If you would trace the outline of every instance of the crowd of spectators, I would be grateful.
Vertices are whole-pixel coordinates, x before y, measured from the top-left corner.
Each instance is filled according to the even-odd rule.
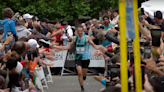
[[[37,76],[35,73],[35,69],[40,70],[40,67],[44,67],[43,68],[45,75],[47,75],[47,66],[52,66],[55,64],[44,60],[45,57],[51,61],[55,61],[53,57],[58,50],[54,49],[54,46],[67,46],[67,43],[72,41],[72,37],[77,35],[77,31],[75,27],[71,26],[67,21],[60,22],[60,21],[53,22],[46,18],[40,20],[35,16],[28,14],[21,15],[18,13],[14,14],[13,10],[9,8],[5,8],[3,11],[3,19],[0,23],[0,41],[1,39],[0,48],[0,92],[36,92],[40,91],[37,86],[35,82],[35,77]],[[84,34],[90,36],[93,41],[96,45],[102,45],[95,53],[96,57],[97,56],[103,55],[105,59],[105,78],[100,74],[94,77],[97,81],[101,82],[107,88],[101,92],[121,92],[120,75],[119,69],[120,63],[120,58],[119,43],[120,39],[119,24],[119,14],[118,9],[113,10],[109,10],[103,9],[104,10],[99,12],[99,19],[93,18],[93,19],[80,24],[83,28]],[[161,70],[164,70],[163,41],[164,22],[162,13],[159,11],[154,12],[154,19],[151,19],[145,11],[141,17],[143,18],[139,22],[140,42],[143,46],[140,47],[141,51],[141,62],[146,68],[146,72],[144,75],[144,82],[143,84],[144,88],[144,92],[163,92],[162,90],[164,74]],[[135,89],[134,84],[132,71],[133,71],[134,58],[133,53],[133,40],[128,38],[128,43],[131,43],[132,45],[128,47],[128,59],[127,63],[128,67],[129,84],[129,91]],[[160,30],[157,35],[161,35],[158,37],[154,36],[153,32],[150,30]],[[112,68],[116,64],[118,70],[117,72],[113,71],[112,73]],[[151,49],[150,53],[146,52],[147,48]],[[151,54],[148,58],[147,54]]]

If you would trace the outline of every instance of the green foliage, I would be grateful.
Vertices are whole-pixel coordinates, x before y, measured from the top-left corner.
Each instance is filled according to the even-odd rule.
[[[38,16],[41,19],[45,17],[50,19],[53,20],[68,20],[76,18],[79,16],[87,16],[96,17],[96,19],[99,15],[99,11],[101,11],[103,7],[107,7],[107,9],[112,8],[114,8],[113,9],[118,7],[118,1],[116,0],[81,0],[0,0],[0,8],[1,10],[7,7],[8,7],[12,8],[14,12],[20,12],[21,14],[30,13],[30,14]],[[2,12],[0,12],[0,15],[2,15]],[[0,16],[1,20],[2,18],[2,16]]]

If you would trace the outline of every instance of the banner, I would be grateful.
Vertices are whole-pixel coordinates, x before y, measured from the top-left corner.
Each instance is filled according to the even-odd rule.
[[[89,49],[90,53],[90,63],[89,67],[105,67],[105,61],[103,56],[94,56],[94,54],[96,51],[96,50],[91,44],[90,46],[90,51]],[[97,45],[100,46],[102,45]]]
[[[54,60],[52,63],[54,63],[54,66],[51,67],[64,67],[65,61],[67,55],[67,51],[69,50],[65,50],[63,51],[62,51],[55,53],[55,56],[53,56]]]
[[[55,56],[52,57],[56,60],[53,61],[54,65],[54,66],[51,67],[75,67],[75,45],[72,49],[68,50],[61,51],[57,53],[55,53]],[[103,56],[94,56],[94,54],[96,51],[96,50],[91,44],[89,47],[90,58],[90,62],[89,67],[105,67],[105,61]],[[99,45],[97,46],[102,46],[100,45]]]

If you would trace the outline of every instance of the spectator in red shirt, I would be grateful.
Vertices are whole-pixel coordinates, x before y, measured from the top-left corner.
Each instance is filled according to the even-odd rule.
[[[51,36],[54,38],[56,38],[56,43],[59,43],[59,45],[62,45],[63,43],[61,39],[60,39],[62,35],[63,31],[62,32],[63,27],[64,26],[62,26],[60,21],[56,21],[55,28],[57,28],[53,31]]]

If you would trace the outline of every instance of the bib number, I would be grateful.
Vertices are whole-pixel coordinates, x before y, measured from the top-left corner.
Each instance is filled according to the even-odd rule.
[[[77,54],[84,54],[85,52],[85,48],[83,47],[76,47],[76,50]]]

